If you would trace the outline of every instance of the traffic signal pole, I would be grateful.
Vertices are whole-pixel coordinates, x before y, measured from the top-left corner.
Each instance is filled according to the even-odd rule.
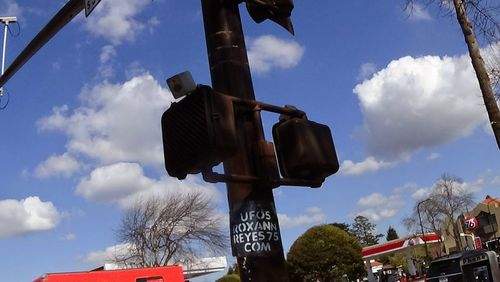
[[[227,183],[227,190],[230,214],[231,242],[233,256],[237,257],[238,267],[242,281],[288,281],[288,278],[272,189],[271,184],[257,183],[234,183]],[[254,92],[242,27],[238,6],[239,1],[231,0],[201,0],[212,84],[214,90],[224,94],[247,100],[255,100]],[[238,152],[235,156],[224,162],[224,170],[226,175],[238,175],[257,176],[266,178],[266,170],[261,168],[258,145],[264,142],[264,133],[259,111],[241,111],[236,108],[236,120],[238,132]]]

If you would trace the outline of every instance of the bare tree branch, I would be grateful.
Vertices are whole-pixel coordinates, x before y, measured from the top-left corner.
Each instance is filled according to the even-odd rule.
[[[466,212],[474,206],[473,195],[470,191],[464,190],[463,181],[459,178],[444,173],[434,186],[429,197],[420,205],[420,215],[422,219],[422,228],[426,231],[431,231],[441,235],[442,232],[454,238],[457,247],[461,248],[461,244],[459,231],[455,223],[458,217],[462,214]],[[414,211],[412,215],[403,219],[403,222],[408,229],[416,233],[420,233],[420,225],[418,220],[417,207],[417,202],[414,207]]]
[[[127,253],[116,257],[115,261],[121,264],[146,267],[167,265],[177,263],[191,263],[207,253],[220,254],[227,249],[227,234],[222,230],[221,221],[214,208],[210,199],[206,197],[200,192],[194,192],[189,194],[174,194],[165,199],[156,197],[139,201],[122,217],[121,224],[117,232],[117,237],[120,242],[126,243],[130,246]]]

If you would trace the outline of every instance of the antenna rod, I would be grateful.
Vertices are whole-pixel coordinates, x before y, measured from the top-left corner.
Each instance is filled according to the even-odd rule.
[[[84,9],[85,1],[79,0],[70,0],[65,5],[48,23],[34,38],[16,58],[3,74],[0,77],[0,87],[2,87],[25,63],[71,20]]]
[[[4,25],[4,34],[3,41],[2,56],[1,75],[3,75],[5,70],[5,61],[6,53],[7,35],[8,27],[9,23],[18,21],[16,17],[0,17],[0,23],[1,21]],[[3,87],[4,86],[0,87],[0,97],[3,96]]]

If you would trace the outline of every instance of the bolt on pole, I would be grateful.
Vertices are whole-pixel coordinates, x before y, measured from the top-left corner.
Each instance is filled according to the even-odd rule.
[[[272,189],[264,184],[228,183],[227,188],[230,216],[232,256],[236,256],[242,281],[288,281],[288,278]],[[248,100],[255,100],[254,93],[240,16],[238,8],[238,1],[218,0],[202,0],[202,7],[207,48],[213,89],[224,94]],[[259,166],[259,161],[256,146],[265,139],[259,112],[238,111],[236,107],[236,120],[238,131],[239,149],[235,156],[224,162],[224,170],[226,174],[248,175],[253,176],[263,171]]]

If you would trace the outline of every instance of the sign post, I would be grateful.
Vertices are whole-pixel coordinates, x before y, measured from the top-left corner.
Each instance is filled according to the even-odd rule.
[[[87,18],[94,9],[100,2],[102,0],[85,0],[85,15]]]
[[[288,280],[279,227],[272,189],[269,185],[258,183],[242,183],[228,182],[227,187],[228,198],[230,213],[230,222],[232,253],[236,256],[242,281],[268,281],[279,282]],[[238,1],[216,0],[202,0],[202,8],[212,84],[213,89],[221,93],[247,100],[255,100],[254,93],[238,6]],[[226,175],[246,175],[250,176],[259,175],[265,178],[266,171],[259,166],[258,145],[265,141],[260,113],[252,111],[240,111],[236,108],[236,123],[238,130],[238,148],[235,156],[224,162],[224,170]]]

